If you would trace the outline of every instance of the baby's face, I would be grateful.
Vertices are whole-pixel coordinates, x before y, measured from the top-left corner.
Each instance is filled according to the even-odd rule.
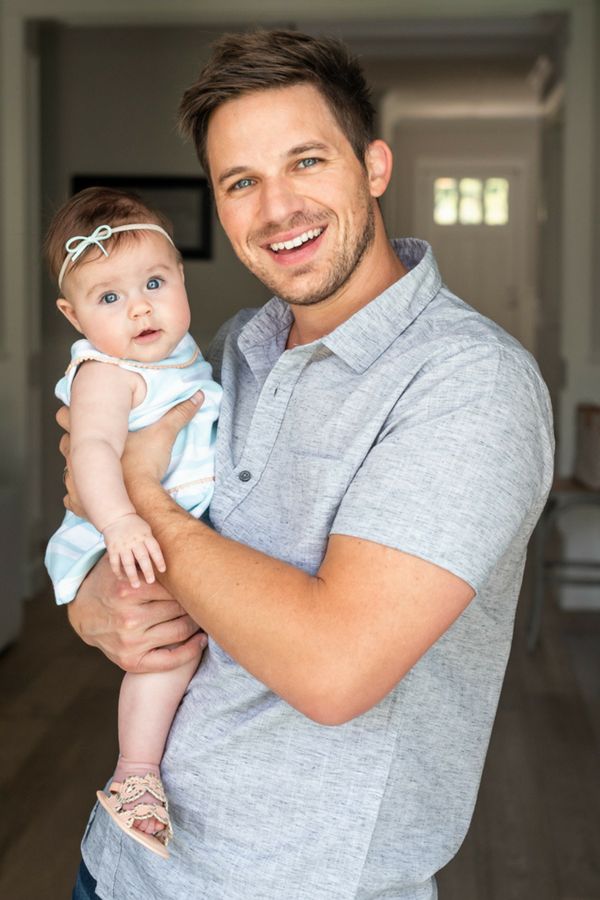
[[[138,231],[134,240],[124,242],[113,248],[107,242],[108,258],[100,252],[88,262],[85,258],[78,267],[66,275],[63,282],[64,297],[57,301],[58,307],[74,326],[99,350],[109,355],[149,363],[164,359],[172,352],[189,328],[190,314],[182,267],[175,249],[163,235],[150,231]]]

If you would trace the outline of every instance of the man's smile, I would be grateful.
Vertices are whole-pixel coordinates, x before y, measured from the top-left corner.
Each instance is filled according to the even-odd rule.
[[[269,246],[271,250],[277,253],[284,250],[288,251],[293,250],[318,237],[323,232],[324,228],[320,227],[321,228],[310,229],[293,238],[276,242],[270,243]]]
[[[284,234],[277,236],[277,240],[273,240],[263,245],[271,257],[281,265],[287,266],[307,262],[315,256],[328,226],[319,226],[310,228],[291,236]]]

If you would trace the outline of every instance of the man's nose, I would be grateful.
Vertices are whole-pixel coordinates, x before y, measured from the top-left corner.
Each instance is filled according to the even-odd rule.
[[[261,214],[263,221],[280,225],[285,222],[296,212],[303,208],[302,198],[297,194],[289,179],[284,177],[265,180],[261,186]]]

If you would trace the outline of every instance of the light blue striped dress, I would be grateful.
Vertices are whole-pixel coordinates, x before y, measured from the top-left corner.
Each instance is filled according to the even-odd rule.
[[[150,364],[110,357],[98,351],[86,340],[79,340],[71,347],[71,362],[64,377],[57,384],[55,394],[64,404],[69,405],[72,383],[79,365],[87,360],[96,360],[115,365],[142,375],[148,391],[142,403],[131,411],[129,418],[129,431],[135,431],[154,422],[176,404],[190,397],[200,388],[206,398],[192,421],[178,434],[163,485],[178,503],[198,519],[207,508],[214,491],[214,453],[217,421],[222,391],[220,386],[212,380],[212,368],[204,359],[191,335],[187,334],[166,360]],[[88,522],[67,511],[62,524],[50,540],[46,552],[45,563],[53,584],[57,604],[69,603],[75,596],[80,584],[105,550],[102,535]]]

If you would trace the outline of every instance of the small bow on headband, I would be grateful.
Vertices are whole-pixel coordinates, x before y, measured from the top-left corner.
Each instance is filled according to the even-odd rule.
[[[112,236],[113,230],[110,225],[104,224],[97,227],[93,233],[88,236],[75,236],[69,239],[65,245],[65,249],[70,256],[71,262],[74,262],[87,248],[93,244],[97,245],[105,256],[109,255],[102,242]]]
[[[145,230],[155,231],[163,235],[173,247],[175,246],[171,237],[163,227],[157,224],[147,222],[145,223],[129,223],[112,227],[107,224],[99,225],[90,236],[74,236],[65,243],[66,256],[62,264],[58,277],[59,289],[68,266],[76,261],[81,254],[92,244],[97,245],[106,257],[110,255],[101,242],[117,233],[126,231]]]

